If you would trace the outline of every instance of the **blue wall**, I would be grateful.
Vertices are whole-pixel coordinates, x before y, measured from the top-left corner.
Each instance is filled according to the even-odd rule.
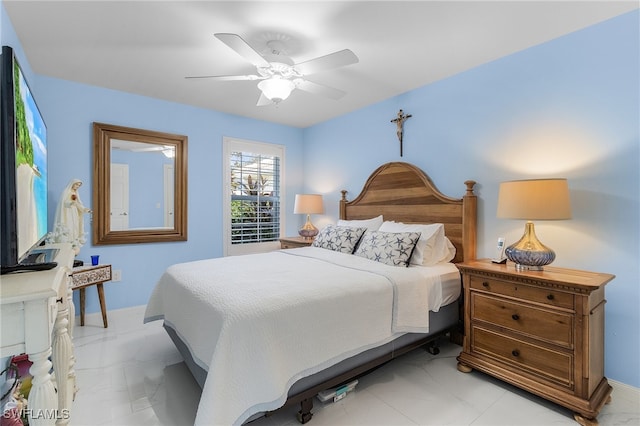
[[[2,43],[14,46],[48,125],[50,160],[50,208],[53,212],[60,193],[70,178],[77,177],[86,182],[80,191],[86,205],[91,203],[91,125],[93,121],[189,135],[189,241],[181,243],[83,247],[80,258],[95,254],[123,271],[123,281],[105,286],[109,309],[144,304],[156,280],[169,263],[222,255],[221,166],[222,136],[286,144],[287,212],[293,211],[293,195],[301,190],[325,193],[326,215],[313,218],[316,226],[336,220],[339,189],[347,189],[351,198],[358,194],[371,170],[388,161],[409,161],[426,171],[441,191],[451,196],[463,196],[465,179],[478,180],[479,210],[479,257],[491,256],[498,235],[512,242],[522,235],[524,223],[495,218],[498,185],[501,181],[534,177],[565,177],[569,180],[573,211],[573,220],[536,224],[538,237],[557,252],[555,265],[611,273],[618,277],[607,286],[606,329],[606,373],[609,378],[640,387],[640,316],[638,307],[640,300],[640,180],[638,11],[633,12],[335,119],[303,130],[32,74],[2,6]],[[401,159],[392,119],[400,108],[414,116],[405,123],[404,155]],[[295,234],[298,218],[291,216],[286,225],[288,235]],[[98,311],[97,301],[88,298],[87,312]]]
[[[371,171],[386,161],[405,161],[415,164],[427,172],[441,191],[450,196],[463,196],[465,179],[476,179],[479,198],[479,257],[492,257],[497,237],[504,236],[509,244],[519,239],[524,229],[524,222],[496,218],[497,191],[500,181],[540,177],[567,177],[569,183],[573,214],[572,220],[535,223],[538,238],[557,252],[555,266],[611,273],[618,277],[606,287],[606,373],[608,377],[640,387],[640,267],[640,230],[639,15],[636,11],[504,58],[307,129],[304,134],[305,182],[313,190],[326,193],[326,217],[315,219],[316,225],[332,220],[338,213],[339,189],[347,189],[352,199],[358,194]],[[400,157],[395,125],[390,122],[400,108],[413,116],[404,123],[404,157]]]
[[[92,122],[96,121],[188,136],[188,242],[99,246],[84,245],[78,258],[87,259],[92,254],[99,254],[102,263],[111,263],[113,268],[122,270],[122,282],[105,285],[106,298],[110,309],[146,304],[153,286],[167,266],[177,262],[222,256],[222,138],[227,136],[286,145],[287,200],[291,205],[286,211],[292,211],[294,194],[301,190],[302,130],[221,113],[47,77],[38,76],[38,101],[47,119],[50,151],[50,204],[55,204],[66,182],[72,177],[78,177],[86,183],[80,190],[85,205],[90,205],[92,174]],[[87,298],[87,312],[97,311],[97,300]],[[291,233],[297,228],[293,223]]]

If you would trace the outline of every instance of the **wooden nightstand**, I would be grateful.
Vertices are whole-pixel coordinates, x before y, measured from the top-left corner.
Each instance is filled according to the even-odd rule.
[[[281,245],[281,249],[286,249],[304,247],[310,246],[313,242],[313,239],[307,239],[303,237],[298,236],[296,237],[284,237],[279,239]]]
[[[513,264],[499,265],[486,260],[476,260],[457,264],[462,274],[464,290],[464,312],[465,332],[463,350],[458,357],[458,370],[468,372],[475,368],[572,410],[576,421],[583,425],[597,424],[596,417],[604,404],[609,402],[612,389],[604,375],[604,287],[615,275],[551,267],[545,267],[545,271],[516,271]]]
[[[86,287],[96,285],[102,314],[104,328],[108,327],[105,297],[104,294],[103,283],[111,280],[112,276],[110,263],[105,265],[88,265],[73,268],[71,275],[72,279],[72,289],[80,291],[80,325],[84,327],[85,305],[85,295]]]

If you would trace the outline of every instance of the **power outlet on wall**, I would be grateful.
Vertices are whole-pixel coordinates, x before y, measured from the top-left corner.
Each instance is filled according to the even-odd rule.
[[[113,270],[112,273],[112,280],[113,282],[117,282],[121,281],[122,277],[122,271],[120,270]]]

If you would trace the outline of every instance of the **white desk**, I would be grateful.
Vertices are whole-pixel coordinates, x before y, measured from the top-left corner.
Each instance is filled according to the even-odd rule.
[[[70,244],[57,244],[44,247],[60,249],[54,261],[58,263],[57,267],[48,271],[24,272],[2,275],[0,287],[0,357],[26,353],[33,364],[29,372],[33,376],[32,387],[28,400],[27,414],[31,426],[52,425],[65,425],[69,423],[71,405],[75,391],[75,380],[73,348],[70,332],[75,314],[72,298],[72,292],[69,284],[74,255]],[[52,365],[48,356],[52,356],[53,368],[57,384],[57,394],[50,373]]]

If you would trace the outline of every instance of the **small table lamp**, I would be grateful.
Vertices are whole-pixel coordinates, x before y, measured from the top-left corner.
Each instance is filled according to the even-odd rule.
[[[517,270],[543,270],[543,266],[553,263],[555,254],[553,250],[543,245],[536,237],[532,220],[558,220],[571,218],[571,211],[567,179],[550,179],[523,180],[504,182],[500,184],[498,200],[497,218],[522,219],[527,220],[523,237],[517,242],[508,247],[505,252],[508,259],[514,262]]]
[[[306,239],[311,239],[318,234],[318,229],[310,222],[310,214],[320,214],[324,212],[323,205],[322,195],[316,194],[296,194],[294,206],[294,214],[306,214],[307,216],[306,222],[303,227],[299,230],[299,234]]]

